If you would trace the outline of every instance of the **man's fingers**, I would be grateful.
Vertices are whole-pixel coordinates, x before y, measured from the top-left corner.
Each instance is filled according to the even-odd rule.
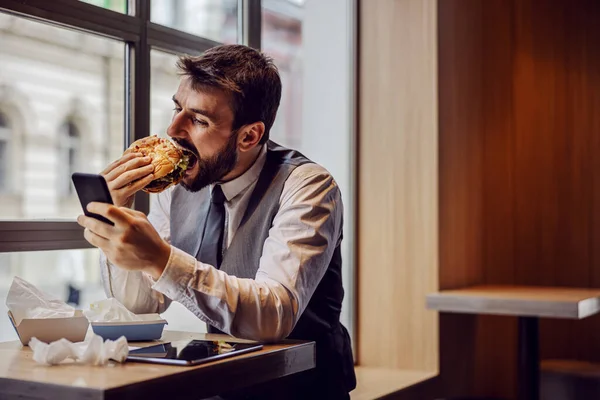
[[[106,239],[110,238],[112,226],[107,224],[92,217],[89,217],[84,215],[80,215],[77,219],[78,224],[83,227],[101,237]]]
[[[113,190],[122,188],[126,186],[131,183],[133,185],[137,182],[134,182],[145,177],[146,177],[154,171],[154,166],[151,164],[142,167],[130,170],[120,175],[113,180],[112,180],[110,185]]]
[[[87,209],[88,211],[93,213],[98,214],[108,219],[117,225],[124,223],[128,223],[129,216],[123,210],[116,206],[109,204],[97,202],[92,202],[88,204]],[[109,227],[111,225],[105,224]]]
[[[131,183],[130,188],[134,193],[142,189],[146,186],[151,182],[152,182],[154,178],[154,174],[151,174]]]
[[[115,180],[120,177],[127,172],[133,170],[138,169],[141,167],[147,166],[151,161],[151,157],[134,157],[123,162],[116,166],[108,173],[104,175],[107,182],[111,182]],[[118,186],[114,188],[119,188]]]
[[[117,167],[127,162],[128,161],[137,157],[138,158],[144,156],[140,153],[130,153],[126,154],[120,158],[114,161],[105,168],[101,173],[101,175],[105,176],[111,172]]]
[[[86,228],[84,231],[84,238],[91,244],[96,247],[100,248],[104,250],[104,249],[108,248],[110,242],[109,240],[98,235],[90,230]]]
[[[155,177],[151,174],[143,177],[122,187],[118,189],[111,189],[111,193],[113,196],[113,201],[116,201],[114,205],[122,205],[125,202],[121,201],[122,204],[118,204],[120,199],[128,199],[140,190],[149,184]]]
[[[147,215],[140,211],[127,208],[123,208],[122,210],[126,213],[134,217],[147,217],[145,216]]]

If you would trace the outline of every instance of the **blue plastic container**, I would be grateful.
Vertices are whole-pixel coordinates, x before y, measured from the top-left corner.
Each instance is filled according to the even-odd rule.
[[[161,319],[159,320],[117,322],[91,322],[90,324],[94,333],[100,336],[105,340],[115,340],[122,336],[126,337],[127,341],[148,341],[161,339],[164,327],[168,321]]]

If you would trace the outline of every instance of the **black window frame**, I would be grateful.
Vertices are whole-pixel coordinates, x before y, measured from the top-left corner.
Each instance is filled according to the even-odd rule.
[[[127,4],[128,13],[121,13],[76,0],[0,0],[0,12],[97,35],[123,42],[125,46],[124,68],[125,72],[125,104],[123,150],[134,140],[147,136],[150,130],[150,54],[152,49],[173,53],[197,54],[222,43],[151,22],[150,16],[151,0],[129,0]],[[83,238],[83,229],[74,221],[42,220],[1,220],[0,225],[0,252],[10,252],[77,249],[93,247]],[[261,0],[238,0],[238,42],[260,49],[261,45]],[[134,208],[146,213],[149,211],[149,196],[141,192],[136,195]]]

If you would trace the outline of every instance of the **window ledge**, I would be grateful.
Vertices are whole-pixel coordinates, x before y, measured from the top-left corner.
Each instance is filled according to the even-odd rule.
[[[351,392],[351,400],[375,400],[400,391],[435,377],[439,374],[433,371],[405,370],[384,368],[356,366],[355,369],[357,381],[357,388]]]

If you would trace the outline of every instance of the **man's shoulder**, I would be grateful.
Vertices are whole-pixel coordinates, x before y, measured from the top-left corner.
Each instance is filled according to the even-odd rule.
[[[317,196],[326,192],[336,197],[339,196],[339,189],[337,183],[330,172],[322,165],[310,159],[300,152],[300,151],[282,146],[272,141],[268,141],[268,151],[272,161],[281,166],[286,165],[292,169],[286,177],[282,193],[282,200],[288,200],[295,199],[301,194],[304,196]]]
[[[331,174],[326,168],[319,164],[314,162],[310,162],[298,166],[291,172],[286,181],[283,190],[282,197],[286,197],[290,196],[295,197],[301,193],[305,196],[313,197],[314,196],[318,197],[327,194],[335,197],[339,196],[339,187]]]
[[[271,140],[267,141],[267,160],[270,160],[270,164],[289,165],[296,166],[305,164],[306,163],[312,163],[312,161],[298,150],[291,148],[286,147],[279,144]]]
[[[329,171],[326,168],[319,164],[313,161],[299,165],[295,168],[290,175],[290,177],[294,176],[295,178],[302,179],[309,179],[319,177],[325,180],[331,179],[333,182],[333,177]]]
[[[270,154],[274,157],[282,159],[284,163],[294,164],[295,168],[291,174],[297,177],[308,177],[318,175],[326,177],[331,177],[330,173],[326,168],[310,159],[298,150],[296,149],[285,147],[276,143],[271,140],[269,140],[267,147]]]

